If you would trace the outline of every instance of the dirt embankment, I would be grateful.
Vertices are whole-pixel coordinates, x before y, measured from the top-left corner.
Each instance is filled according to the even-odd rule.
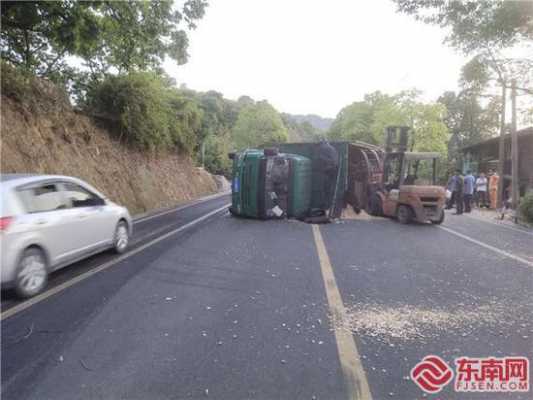
[[[21,101],[4,93],[1,97],[1,172],[6,173],[27,173],[60,174],[78,177],[90,183],[107,195],[110,199],[128,207],[132,214],[175,204],[216,192],[217,184],[213,176],[201,169],[195,167],[189,157],[169,152],[159,152],[151,154],[133,149],[112,139],[108,131],[92,119],[73,110],[68,101],[47,84],[42,84],[40,92],[41,99],[32,98],[30,102]]]

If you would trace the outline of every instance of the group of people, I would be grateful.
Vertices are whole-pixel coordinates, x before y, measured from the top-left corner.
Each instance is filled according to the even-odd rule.
[[[477,176],[472,175],[472,171],[468,171],[464,177],[461,170],[456,170],[454,175],[449,180],[447,186],[449,193],[446,209],[456,208],[456,214],[461,215],[463,212],[470,213],[472,209],[472,204],[475,203],[478,208],[484,207],[493,209],[497,209],[497,197],[499,180],[500,178],[496,171],[490,169],[487,177],[483,171]]]

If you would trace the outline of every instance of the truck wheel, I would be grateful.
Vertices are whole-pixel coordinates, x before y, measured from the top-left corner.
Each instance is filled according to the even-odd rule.
[[[445,214],[444,210],[441,210],[441,214],[438,220],[432,220],[431,223],[434,224],[439,225],[443,222],[445,218]]]
[[[15,279],[15,290],[18,296],[22,298],[28,298],[34,296],[42,291],[46,286],[48,278],[48,271],[46,258],[42,250],[36,247],[30,247],[24,251],[20,259]]]
[[[408,224],[412,222],[413,218],[413,212],[411,208],[409,206],[405,205],[400,205],[398,208],[397,215],[398,221],[403,224]]]
[[[373,216],[382,216],[383,214],[381,199],[377,194],[371,196],[369,201],[368,208],[369,214]]]

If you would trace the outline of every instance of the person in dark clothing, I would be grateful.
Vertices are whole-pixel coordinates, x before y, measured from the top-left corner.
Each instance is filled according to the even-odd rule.
[[[463,204],[464,184],[464,180],[462,175],[462,171],[458,170],[456,172],[456,187],[455,194],[456,210],[455,215],[459,215],[463,214],[463,208],[464,202]]]
[[[451,193],[451,197],[447,201],[446,209],[452,209],[455,204],[456,200],[456,196],[457,180],[458,178],[456,172],[454,175],[450,177],[449,182],[448,180],[447,188]]]
[[[322,172],[323,176],[324,204],[324,209],[329,209],[332,205],[337,179],[338,168],[339,166],[339,157],[337,151],[328,141],[324,140],[319,143],[318,150],[318,157],[319,167]]]
[[[475,183],[475,179],[471,172],[472,171],[468,171],[466,176],[464,178],[464,196],[463,194],[465,212],[470,214],[471,210],[471,205],[474,193]]]

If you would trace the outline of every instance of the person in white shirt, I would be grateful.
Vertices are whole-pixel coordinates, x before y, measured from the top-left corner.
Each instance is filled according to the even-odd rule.
[[[484,207],[488,207],[488,180],[483,172],[481,172],[475,183],[476,193],[476,204],[478,208]]]

